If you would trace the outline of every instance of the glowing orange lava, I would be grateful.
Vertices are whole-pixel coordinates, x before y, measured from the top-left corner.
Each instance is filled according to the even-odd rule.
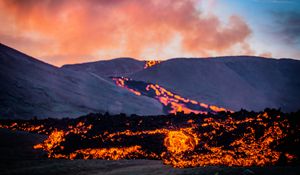
[[[139,96],[143,94],[149,97],[149,92],[154,92],[156,96],[150,96],[151,97],[156,99],[163,105],[169,108],[170,108],[168,112],[169,113],[176,114],[177,112],[181,112],[187,114],[191,113],[200,114],[207,114],[208,112],[215,113],[225,111],[227,111],[234,112],[224,108],[206,104],[204,103],[198,102],[195,100],[191,100],[187,98],[181,97],[180,95],[172,93],[172,92],[162,87],[157,84],[153,84],[149,83],[148,84],[145,88],[146,89],[140,89],[128,86],[130,85],[127,85],[133,81],[128,78],[122,77],[118,78],[113,78],[113,79],[116,83],[117,86],[124,88],[130,91]],[[144,91],[145,93],[141,92]]]
[[[114,132],[110,132],[106,131],[98,132],[97,128],[101,128],[102,124],[99,120],[92,119],[95,123],[80,121],[67,126],[63,131],[55,128],[47,128],[43,125],[36,125],[30,124],[27,120],[24,124],[15,122],[0,125],[1,128],[6,128],[14,130],[20,130],[39,133],[46,130],[50,133],[47,139],[43,142],[34,146],[35,149],[42,149],[47,152],[49,158],[80,159],[105,159],[109,160],[145,158],[148,159],[160,159],[166,164],[179,168],[205,166],[217,165],[236,166],[257,166],[274,165],[280,161],[280,157],[285,157],[286,162],[292,162],[299,157],[288,150],[282,151],[275,148],[279,143],[288,136],[288,133],[296,132],[300,128],[291,128],[291,123],[288,119],[278,115],[271,116],[266,112],[255,114],[249,112],[245,117],[241,116],[234,118],[235,113],[228,113],[223,117],[203,116],[187,115],[183,118],[179,116],[170,115],[169,123],[176,119],[180,121],[179,125],[168,124],[163,127],[146,130],[141,128],[124,129],[124,125],[121,125],[120,131]],[[136,126],[143,124],[148,125],[143,119],[139,119]],[[142,142],[150,138],[154,139],[149,142],[151,147]],[[84,143],[94,142],[93,147],[84,146]],[[77,142],[67,143],[75,137],[80,139]],[[127,124],[129,122],[124,120],[123,124]],[[157,149],[150,149],[155,146]]]
[[[190,132],[188,132],[183,129],[182,130],[176,131],[172,131],[168,132],[164,141],[164,144],[169,152],[173,154],[179,154],[188,151],[193,151],[196,146],[197,144],[198,146],[198,140],[197,135],[193,134]]]
[[[84,160],[85,159],[99,159],[116,160],[128,158],[134,158],[140,155],[145,154],[141,151],[141,147],[139,146],[131,146],[133,147],[117,148],[100,148],[90,149],[92,148],[77,150],[73,153],[70,154],[70,159],[73,159],[78,156],[82,156]]]
[[[146,69],[161,63],[161,61],[157,60],[152,60],[150,61],[145,61],[144,69]]]

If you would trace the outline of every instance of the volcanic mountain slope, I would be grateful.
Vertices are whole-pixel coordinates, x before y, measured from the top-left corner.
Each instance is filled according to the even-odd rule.
[[[115,84],[97,75],[87,72],[81,72],[58,68],[42,62],[1,44],[0,49],[0,113],[1,118],[5,117],[8,118],[30,118],[34,116],[43,117],[73,117],[85,114],[91,112],[103,112],[107,111],[113,113],[124,113],[131,114],[135,113],[144,115],[159,114],[162,112],[161,105],[154,100],[146,97],[139,97],[123,89],[118,88]]]
[[[130,76],[133,80],[149,82],[158,84],[184,97],[196,100],[205,103],[224,107],[233,110],[238,110],[242,108],[257,111],[262,110],[267,107],[272,108],[280,108],[284,111],[295,111],[300,109],[300,61],[289,59],[273,59],[257,57],[241,56],[223,57],[202,59],[194,58],[187,59],[183,58],[172,59],[152,67],[136,73]]]
[[[104,61],[99,61],[86,63],[78,64],[71,64],[62,66],[62,69],[69,69],[79,71],[87,71],[95,74],[99,76],[106,77],[115,76],[113,77],[122,76],[127,76],[130,74],[143,70],[145,62],[146,61],[139,61],[132,58],[116,58],[116,59]]]

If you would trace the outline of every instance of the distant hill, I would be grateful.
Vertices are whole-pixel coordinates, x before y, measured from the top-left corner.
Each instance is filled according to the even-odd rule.
[[[136,73],[130,76],[132,79],[154,83],[156,83],[182,96],[202,102],[220,106],[234,110],[238,110],[242,108],[257,111],[262,110],[267,107],[272,108],[280,108],[286,112],[295,111],[300,109],[300,61],[289,59],[275,59],[258,57],[244,56],[230,56],[228,57],[222,57],[201,59],[197,58],[178,58],[165,61],[160,64]]]
[[[75,71],[71,69],[61,69],[37,60],[20,52],[1,44],[0,46],[0,118],[29,118],[36,116],[41,118],[50,117],[55,117],[59,118],[66,117],[75,117],[92,112],[100,112],[121,113],[147,115],[162,113],[162,106],[153,99],[145,97],[139,97],[125,90],[118,87],[112,82],[96,74],[86,71]]]
[[[143,70],[145,62],[146,61],[139,61],[132,58],[117,58],[112,60],[100,61],[86,63],[65,65],[61,67],[63,68],[61,69],[66,69],[80,71],[86,71],[91,72],[100,76],[108,77],[112,76],[116,77],[117,76],[127,76],[133,73]]]

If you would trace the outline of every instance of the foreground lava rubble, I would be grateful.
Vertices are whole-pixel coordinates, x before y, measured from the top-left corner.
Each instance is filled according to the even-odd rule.
[[[101,114],[91,114],[75,119],[47,119],[39,120],[35,119],[29,120],[0,120],[0,127],[14,130],[18,130],[48,135],[48,137],[44,142],[34,146],[35,149],[43,149],[47,154],[48,158],[81,159],[106,159],[110,160],[125,159],[155,159],[162,160],[164,164],[170,165],[180,168],[213,165],[236,166],[290,165],[295,164],[299,165],[300,145],[299,139],[300,127],[300,112],[287,114],[276,110],[267,109],[263,112],[258,113],[245,111],[233,112],[222,112],[214,114],[185,114],[181,113],[159,116],[136,116],[138,115],[127,116],[124,114],[117,115]]]

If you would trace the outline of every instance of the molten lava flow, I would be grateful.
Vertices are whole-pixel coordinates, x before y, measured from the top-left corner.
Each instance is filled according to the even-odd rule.
[[[86,126],[84,122],[80,122],[75,126],[68,126],[69,130],[68,132],[73,133],[78,135],[82,135],[82,137],[86,137],[83,135],[86,134],[92,127],[92,125],[90,125]]]
[[[51,158],[51,157],[56,158],[67,158],[66,156],[59,154],[55,154],[54,150],[58,148],[60,149],[64,149],[63,146],[59,145],[61,144],[61,142],[65,141],[65,133],[64,131],[60,131],[54,130],[44,142],[45,143],[38,144],[33,147],[36,149],[43,149],[48,152],[48,157]]]
[[[156,129],[156,130],[140,131],[132,132],[134,131],[127,130],[122,132],[112,133],[111,133],[106,136],[108,139],[112,139],[114,137],[119,136],[117,137],[124,135],[129,136],[133,136],[148,135],[162,134],[166,134],[170,131],[166,129]]]
[[[215,113],[223,111],[228,111],[232,112],[232,111],[219,107],[213,105],[209,105],[185,98],[173,93],[162,87],[156,84],[146,83],[131,80],[128,78],[120,77],[122,78],[113,78],[113,79],[116,83],[117,86],[124,88],[132,92],[137,95],[143,95],[151,97],[156,99],[167,109],[168,113],[175,114],[178,112],[181,112],[185,114],[193,113],[198,114],[207,114],[208,112]]]
[[[299,120],[297,116],[292,119],[287,118],[280,112],[265,112],[261,113],[247,112],[242,111],[233,113],[219,113],[215,115],[181,115],[153,116],[143,117],[137,116],[113,118],[115,116],[87,117],[82,117],[78,119],[56,120],[58,128],[50,126],[49,123],[53,124],[53,120],[40,122],[36,121],[9,121],[0,123],[0,127],[15,130],[20,130],[39,133],[42,129],[50,133],[47,139],[43,142],[34,146],[35,149],[42,149],[47,152],[49,158],[80,159],[106,159],[110,160],[127,159],[160,159],[166,164],[179,168],[205,166],[217,165],[234,166],[257,166],[276,165],[282,162],[288,164],[299,160]],[[42,124],[43,122],[43,127],[36,127]]]
[[[198,136],[193,133],[185,131],[187,130],[182,129],[178,131],[172,131],[168,132],[164,141],[164,144],[169,152],[173,154],[179,154],[188,151],[193,151],[197,144],[199,139],[196,137]]]
[[[139,96],[142,94],[140,92],[133,89],[129,88],[125,85],[125,81],[127,81],[130,79],[126,78],[122,78],[124,77],[120,78],[113,78],[113,79],[116,83],[117,86],[124,88],[137,95]]]
[[[15,122],[14,122],[9,125],[4,125],[0,124],[0,128],[4,128],[12,130],[16,130],[30,132],[36,132],[42,134],[48,134],[47,130],[46,129],[43,124],[39,125],[35,125],[31,124],[28,122],[20,124],[19,124]]]
[[[255,138],[256,135],[254,127],[262,126],[265,127],[267,123],[261,122],[261,115],[258,115],[257,118],[251,119],[247,118],[241,121],[237,121],[231,118],[224,120],[216,120],[208,117],[201,125],[205,128],[210,127],[214,129],[210,132],[205,132],[198,134],[199,139],[206,141],[202,143],[201,142],[198,148],[194,150],[196,145],[195,136],[179,133],[175,133],[167,136],[165,144],[170,153],[165,153],[163,156],[164,163],[174,165],[172,166],[182,168],[185,167],[193,167],[209,165],[245,166],[257,166],[270,165],[278,162],[281,153],[275,150],[272,150],[272,145],[287,135],[283,133],[282,128],[287,128],[288,126],[285,120],[281,123],[275,121],[272,125],[266,128],[264,134],[259,138]],[[225,132],[231,132],[245,124],[251,124],[251,126],[247,127],[245,133],[239,138],[229,144],[229,148],[225,148],[224,146],[214,146],[210,144],[217,137]],[[184,152],[193,150],[195,151],[191,153],[186,153]],[[206,150],[206,152],[197,152],[201,150]],[[174,144],[170,144],[172,140]],[[286,156],[290,158],[293,156]]]
[[[73,159],[77,157],[83,157],[83,159],[97,159],[116,160],[128,158],[136,158],[140,156],[141,155],[145,155],[145,154],[141,149],[141,147],[136,145],[136,146],[127,147],[121,148],[102,148],[90,149],[92,148],[77,150],[73,153],[70,154],[70,159]]]
[[[144,69],[146,69],[161,63],[161,61],[157,60],[152,60],[150,61],[145,61]]]

